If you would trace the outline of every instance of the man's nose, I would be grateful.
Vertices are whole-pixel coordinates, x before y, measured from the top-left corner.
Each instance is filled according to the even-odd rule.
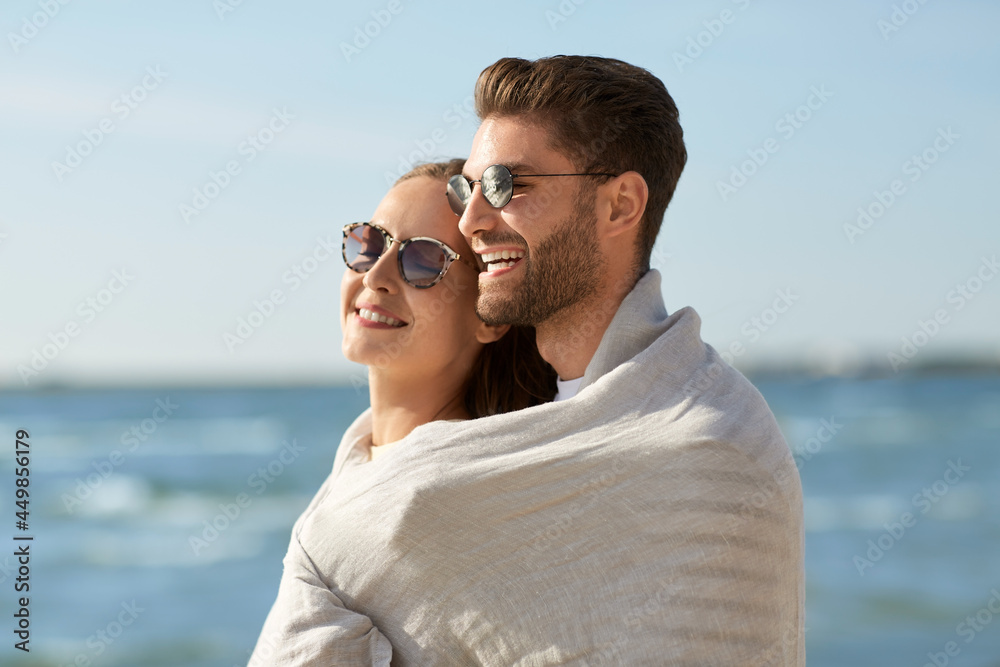
[[[492,206],[483,195],[480,182],[472,186],[471,196],[459,221],[459,229],[471,244],[471,240],[483,232],[494,230],[500,219],[500,210]]]

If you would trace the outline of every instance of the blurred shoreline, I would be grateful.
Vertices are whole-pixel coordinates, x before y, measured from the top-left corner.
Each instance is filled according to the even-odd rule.
[[[928,357],[914,358],[895,371],[885,359],[875,358],[853,360],[848,363],[811,363],[800,360],[780,361],[748,361],[736,360],[735,367],[752,381],[795,378],[802,379],[822,379],[826,378],[860,380],[917,377],[954,376],[1000,376],[1000,357],[973,355],[965,357]],[[137,380],[133,381],[109,380],[93,380],[85,382],[58,378],[51,379],[39,378],[29,386],[6,384],[0,384],[0,394],[41,393],[88,390],[165,389],[229,390],[234,389],[250,390],[329,388],[355,387],[359,392],[366,392],[367,384],[360,373],[347,376],[310,379],[278,379],[256,378],[203,381],[188,379]]]

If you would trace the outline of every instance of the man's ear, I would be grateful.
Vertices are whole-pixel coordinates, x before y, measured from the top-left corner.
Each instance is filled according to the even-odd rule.
[[[510,328],[511,325],[507,324],[495,326],[480,322],[476,333],[476,337],[479,342],[485,344],[495,342],[504,336]]]
[[[648,201],[648,187],[644,179],[637,171],[627,171],[601,186],[598,215],[600,230],[608,237],[616,236],[635,229],[640,223]]]

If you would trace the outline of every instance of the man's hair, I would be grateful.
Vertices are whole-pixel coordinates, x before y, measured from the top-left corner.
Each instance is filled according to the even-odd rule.
[[[492,116],[524,116],[549,130],[555,148],[571,159],[579,172],[602,172],[619,174],[629,171],[637,171],[648,184],[649,198],[641,221],[637,245],[637,261],[639,270],[648,269],[650,257],[667,206],[672,197],[687,158],[676,105],[661,81],[647,70],[615,59],[597,57],[560,55],[531,61],[518,58],[503,58],[480,73],[475,90],[476,112],[482,121]]]
[[[541,356],[537,349],[534,327],[513,326],[499,340],[486,344],[474,364],[463,398],[466,409],[473,418],[477,418],[519,410],[553,400],[556,392],[556,372]],[[452,159],[446,162],[420,164],[401,176],[395,184],[417,177],[427,177],[442,181],[441,197],[446,197],[444,185],[451,176],[461,174],[465,163],[465,159]],[[458,216],[454,220],[457,227]]]

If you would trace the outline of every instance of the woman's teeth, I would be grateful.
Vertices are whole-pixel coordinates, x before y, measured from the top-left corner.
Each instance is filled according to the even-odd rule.
[[[391,326],[400,327],[398,326],[403,326],[403,322],[374,312],[363,308],[358,310],[358,315],[363,318],[374,322],[385,323]]]
[[[486,265],[487,271],[491,271],[514,266],[517,260],[522,259],[525,255],[524,251],[514,250],[505,250],[495,252],[482,254],[481,257]]]

